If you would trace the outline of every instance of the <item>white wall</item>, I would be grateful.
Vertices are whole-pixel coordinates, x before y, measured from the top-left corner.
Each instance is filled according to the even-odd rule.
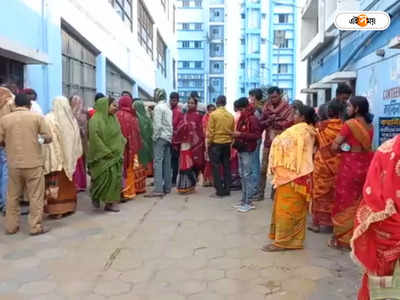
[[[297,39],[298,43],[297,48],[297,68],[296,72],[297,76],[296,81],[296,99],[298,99],[304,102],[305,103],[307,96],[306,94],[302,94],[300,91],[305,88],[307,87],[307,61],[302,61],[301,58],[301,54],[300,37],[302,31],[302,27],[303,25],[301,21],[301,8],[298,9],[297,20],[298,18],[297,23],[299,24],[297,32],[298,36]],[[306,4],[306,0],[299,0],[298,2],[298,6],[302,7]]]

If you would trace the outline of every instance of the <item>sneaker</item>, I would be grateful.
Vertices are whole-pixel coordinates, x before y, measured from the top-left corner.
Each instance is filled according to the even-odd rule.
[[[233,206],[233,208],[238,209],[242,207],[242,205],[240,201],[238,204],[237,202],[237,204]]]
[[[243,205],[236,211],[240,212],[245,213],[251,210],[250,206],[248,205]]]
[[[256,206],[252,203],[251,203],[248,205],[250,209],[256,209]]]

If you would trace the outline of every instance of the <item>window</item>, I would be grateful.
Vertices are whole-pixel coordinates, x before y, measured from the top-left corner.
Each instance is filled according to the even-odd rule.
[[[157,65],[164,77],[166,77],[166,50],[167,48],[159,33],[157,33]]]
[[[202,29],[202,23],[195,23],[195,30],[197,31],[201,31]]]
[[[262,38],[261,41],[262,44],[266,44],[266,39],[264,38]]]
[[[200,41],[195,41],[194,44],[194,48],[198,49],[202,48],[202,42]]]
[[[173,6],[173,23],[172,21],[173,25],[173,31],[175,34],[176,30],[176,6]]]
[[[182,48],[190,48],[190,42],[188,41],[183,41],[182,44]]]
[[[214,11],[214,15],[215,17],[219,17],[220,16],[220,12],[218,11]]]
[[[185,30],[190,30],[190,23],[182,23],[182,29]]]
[[[280,74],[284,74],[288,73],[288,64],[278,64],[278,73]]]
[[[244,94],[245,92],[245,88],[241,88],[240,91],[241,89],[241,94]]]
[[[130,30],[132,31],[132,0],[109,0],[109,3],[113,6],[117,13],[121,18],[124,23],[126,23]]]
[[[289,15],[287,14],[280,14],[278,15],[279,23],[281,24],[285,24],[289,23]]]
[[[196,61],[195,64],[195,68],[197,69],[201,69],[202,67],[202,62],[200,61]]]
[[[244,19],[245,19],[245,14],[243,13],[241,13],[241,18]]]
[[[174,58],[173,61],[173,89],[176,89],[176,62]]]
[[[245,63],[241,63],[240,65],[241,69],[244,69],[245,67]]]
[[[241,39],[241,45],[245,45],[245,39]]]
[[[152,21],[150,16],[143,4],[142,1],[138,1],[138,36],[139,42],[141,45],[152,58],[153,56],[153,21]]]
[[[279,48],[289,48],[289,39],[285,39],[284,41],[283,39],[283,43],[279,45]]]
[[[190,0],[183,0],[182,3],[182,7],[185,7],[183,8],[187,7],[186,8],[189,7],[190,7]]]
[[[196,8],[201,8],[202,6],[202,0],[195,0],[194,3]]]
[[[190,62],[188,61],[184,61],[183,64],[183,68],[186,69],[190,68]]]

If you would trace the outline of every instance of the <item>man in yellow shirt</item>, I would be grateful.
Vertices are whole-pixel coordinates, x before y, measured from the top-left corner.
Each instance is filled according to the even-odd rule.
[[[210,116],[207,128],[207,140],[210,159],[212,164],[214,183],[216,190],[216,197],[230,196],[230,188],[232,179],[230,165],[231,147],[233,139],[233,133],[235,130],[234,116],[225,109],[226,103],[226,96],[219,96],[216,102],[217,108]],[[220,168],[221,164],[223,167],[223,176],[225,180],[221,181]]]

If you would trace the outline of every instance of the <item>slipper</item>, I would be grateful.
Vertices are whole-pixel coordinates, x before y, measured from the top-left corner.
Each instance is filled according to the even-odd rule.
[[[32,236],[35,236],[44,234],[49,232],[52,229],[49,227],[42,227],[42,229],[40,231],[32,233],[31,231],[30,235]]]
[[[320,233],[321,232],[320,228],[317,229],[316,227],[312,226],[308,226],[307,228],[308,230],[313,232],[316,233]]]
[[[290,250],[292,249],[289,249],[277,247],[275,245],[271,244],[267,245],[266,245],[261,248],[262,251],[267,252],[281,252]]]
[[[19,229],[19,227],[16,227],[18,228],[13,231],[6,231],[6,235],[13,235],[17,233],[18,233]]]
[[[335,238],[331,238],[328,243],[328,247],[329,247],[333,249],[345,251],[351,251],[351,248],[349,247],[339,245]]]
[[[111,206],[107,206],[103,209],[108,212],[113,212],[117,213],[121,211],[120,210],[116,208],[114,208]]]

